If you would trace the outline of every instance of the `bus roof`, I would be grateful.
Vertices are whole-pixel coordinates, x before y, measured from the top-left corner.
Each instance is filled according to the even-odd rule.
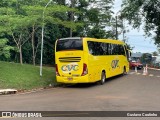
[[[108,39],[103,39],[89,38],[84,38],[84,40],[90,41],[103,42],[109,43],[122,44],[126,44],[124,42],[120,40]]]
[[[61,40],[72,39],[83,39],[80,37],[66,37],[68,38],[63,38],[57,40]]]
[[[102,42],[110,43],[121,44],[126,44],[124,42],[120,40],[108,39],[99,39],[95,38],[83,37],[70,37],[66,38],[62,38],[58,40],[62,40],[73,39],[77,40],[75,39],[79,40],[77,39],[82,39],[87,41],[91,41]]]

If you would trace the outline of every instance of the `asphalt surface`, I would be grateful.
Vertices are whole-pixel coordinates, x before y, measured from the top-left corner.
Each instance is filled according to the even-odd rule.
[[[156,111],[160,110],[160,79],[159,75],[160,71],[148,70],[148,75],[143,75],[143,70],[138,70],[137,73],[133,70],[124,76],[118,76],[113,78],[107,79],[105,85],[89,84],[81,84],[70,86],[64,87],[60,87],[37,91],[28,93],[24,93],[8,95],[0,95],[0,111]],[[119,119],[126,120],[131,119],[135,120],[139,119],[150,120],[151,118],[125,118],[120,118]],[[100,119],[117,119],[119,118],[107,118],[97,118]],[[70,119],[68,118],[53,118],[55,119]],[[52,118],[45,118],[45,120],[52,119]],[[96,118],[86,118],[91,119],[96,120]],[[82,117],[77,119],[83,119]],[[153,118],[158,120],[159,118]]]

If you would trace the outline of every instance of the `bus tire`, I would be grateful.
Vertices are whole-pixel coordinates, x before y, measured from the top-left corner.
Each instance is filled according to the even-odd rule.
[[[106,75],[104,71],[101,73],[101,80],[99,82],[100,85],[103,85],[105,83]]]
[[[126,70],[126,66],[125,68],[124,66],[122,75],[126,75],[127,74]]]

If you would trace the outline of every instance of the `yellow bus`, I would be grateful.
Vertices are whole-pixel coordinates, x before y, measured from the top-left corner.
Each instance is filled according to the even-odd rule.
[[[58,39],[55,44],[55,48],[56,78],[57,82],[62,83],[90,83],[97,82],[97,81],[101,84],[105,83],[106,78],[112,77],[120,74],[124,74],[128,72],[129,70],[129,51],[128,51],[125,43],[121,41],[117,40],[105,39],[101,39],[89,38],[83,37],[85,38],[77,37],[69,37],[71,38],[66,38]]]

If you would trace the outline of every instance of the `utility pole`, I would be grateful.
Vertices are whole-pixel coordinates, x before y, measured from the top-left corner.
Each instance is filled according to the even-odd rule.
[[[44,37],[44,16],[45,10],[47,7],[52,1],[53,0],[49,0],[49,1],[46,5],[43,11],[42,18],[43,22],[42,20],[43,24],[42,22],[42,31],[41,35],[42,33],[41,46],[41,54],[40,67],[40,76],[42,76],[42,68],[43,54],[43,43],[44,39],[43,41]]]
[[[118,32],[117,27],[118,29],[117,20],[117,14],[116,16],[116,40],[118,40]]]
[[[74,14],[72,10],[71,12],[70,19],[71,23],[74,19]],[[74,8],[75,0],[71,0],[71,8]],[[70,28],[70,37],[74,36],[73,35],[72,28]]]

